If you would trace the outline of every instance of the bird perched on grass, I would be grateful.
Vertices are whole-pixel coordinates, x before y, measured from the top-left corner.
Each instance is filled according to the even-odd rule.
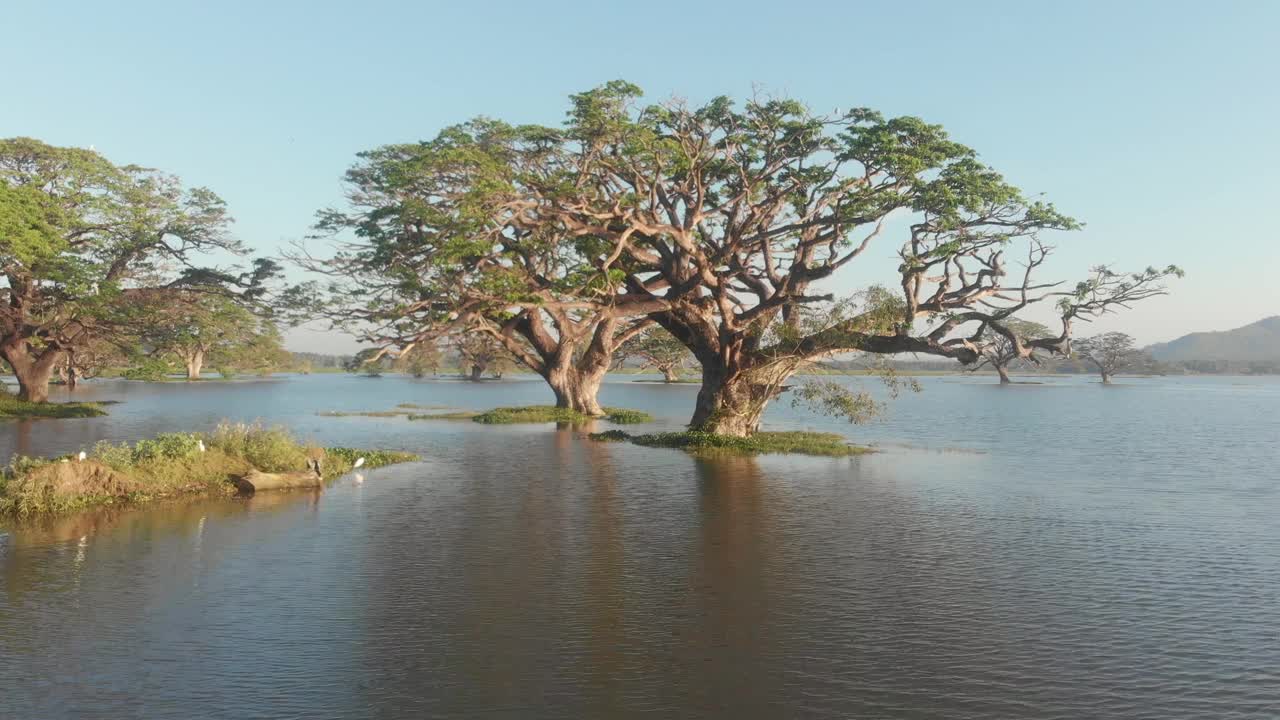
[[[203,439],[198,439],[198,450],[202,453],[206,452],[206,447],[202,440]]]
[[[83,450],[77,455],[77,459],[80,463],[87,459],[87,453]]]

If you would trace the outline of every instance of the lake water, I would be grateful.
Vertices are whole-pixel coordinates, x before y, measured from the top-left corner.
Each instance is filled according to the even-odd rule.
[[[1108,389],[1081,377],[1003,388],[984,377],[925,377],[923,392],[895,400],[883,422],[851,428],[776,403],[765,419],[771,428],[835,429],[882,451],[850,460],[780,456],[704,460],[677,451],[588,442],[579,429],[316,415],[324,410],[384,410],[404,401],[473,409],[550,400],[538,381],[481,383],[320,375],[258,382],[153,385],[104,381],[77,394],[120,401],[106,418],[0,424],[0,454],[73,452],[101,439],[134,440],[163,431],[211,428],[221,418],[276,422],[328,444],[407,449],[424,460],[344,478],[322,493],[267,494],[249,500],[189,501],[26,524],[0,520],[0,718],[714,717],[747,718],[1274,718],[1280,716],[1280,380],[1273,378],[1167,378],[1126,380]],[[605,404],[651,410],[668,429],[687,421],[696,387],[633,383],[623,376],[605,385]]]

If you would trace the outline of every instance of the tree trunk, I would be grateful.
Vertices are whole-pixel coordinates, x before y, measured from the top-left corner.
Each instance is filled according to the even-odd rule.
[[[702,385],[698,394],[694,414],[690,424],[691,430],[738,437],[747,437],[758,431],[763,413],[776,391],[766,386],[752,383],[739,371],[709,364],[703,366]]]
[[[1001,364],[997,364],[995,367],[999,376],[999,382],[1002,384],[1009,384],[1012,382],[1005,366]]]
[[[204,352],[201,350],[195,350],[185,355],[185,361],[187,369],[187,380],[199,380],[201,377],[202,367],[204,359]]]
[[[669,383],[678,382],[680,378],[677,369],[673,366],[666,365],[658,367],[664,377],[664,382]]]
[[[469,378],[471,381],[478,382],[482,380],[484,370],[483,366],[474,363],[471,367]]]
[[[545,380],[551,388],[556,398],[556,407],[571,409],[590,416],[603,416],[604,412],[597,397],[604,373],[582,372],[570,362],[564,362],[559,364],[550,366],[544,375]]]
[[[1102,384],[1111,384],[1111,374],[1105,371],[1101,371]]]
[[[10,365],[19,384],[18,399],[34,402],[47,402],[50,382],[55,368],[64,355],[62,350],[46,349],[41,355],[33,356],[25,339],[12,339],[0,345],[0,353]]]
[[[65,378],[66,385],[70,391],[76,390],[78,386],[78,382],[80,378],[80,374],[77,368],[73,364],[67,368],[66,380]]]

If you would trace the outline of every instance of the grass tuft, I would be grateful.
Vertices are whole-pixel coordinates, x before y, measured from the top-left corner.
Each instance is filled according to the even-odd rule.
[[[589,435],[592,440],[611,442],[628,440],[635,444],[648,447],[676,448],[696,453],[725,453],[749,455],[762,454],[800,454],[835,457],[856,455],[873,452],[868,448],[849,444],[843,436],[833,433],[803,432],[799,431],[781,432],[759,432],[749,437],[743,438],[694,431],[633,435],[617,430]]]

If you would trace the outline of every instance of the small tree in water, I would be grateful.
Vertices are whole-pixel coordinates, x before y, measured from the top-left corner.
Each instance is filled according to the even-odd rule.
[[[1101,375],[1102,383],[1110,384],[1113,376],[1120,371],[1144,364],[1145,356],[1134,347],[1134,339],[1125,333],[1110,332],[1080,340],[1075,342],[1073,348],[1074,354],[1095,367]]]
[[[686,346],[661,327],[652,327],[635,336],[618,349],[616,354],[619,364],[629,358],[638,358],[641,362],[641,369],[656,369],[662,374],[665,382],[670,383],[680,381],[680,375],[692,359],[692,355]]]
[[[1012,382],[1008,373],[1010,365],[1023,359],[1012,339],[1004,335],[996,333],[992,339],[983,347],[980,360],[971,369],[976,371],[988,366],[997,370],[1000,384],[1008,384]],[[1012,331],[1014,336],[1030,340],[1052,337],[1053,333],[1045,326],[1039,323],[1013,318],[1005,321],[1005,326]]]

